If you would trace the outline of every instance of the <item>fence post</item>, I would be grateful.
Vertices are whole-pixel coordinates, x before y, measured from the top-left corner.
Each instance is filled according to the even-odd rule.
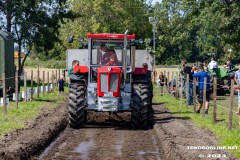
[[[167,72],[167,80],[168,78],[167,87],[167,91],[169,94],[169,86],[170,88],[169,84],[170,80],[169,77],[170,79],[169,72]]]
[[[57,74],[57,70],[55,70],[56,78],[56,82],[55,80],[56,84],[55,86],[57,89],[57,83],[58,79]]]
[[[196,78],[193,78],[193,105],[194,113],[196,113]]]
[[[181,85],[180,92],[180,101],[182,107],[183,104],[183,79],[181,75],[180,80]]]
[[[186,87],[186,107],[188,107],[189,95],[189,74],[187,74]]]
[[[55,85],[57,91],[57,82],[58,78],[57,73],[57,68],[56,71],[56,87]]]
[[[166,87],[166,91],[163,91],[164,94],[168,92],[167,83],[168,80],[166,76],[166,71],[164,71],[164,86]]]
[[[49,71],[47,71],[47,92],[49,95],[49,89],[50,91],[49,86]]]
[[[33,100],[33,92],[34,94],[33,87],[33,70],[31,70],[31,100]]]
[[[27,76],[27,72],[24,72],[24,102],[26,105],[27,101],[27,81],[26,80]]]
[[[61,75],[60,68],[58,71],[58,79],[60,79]]]
[[[43,71],[43,78],[42,83],[43,91],[42,91],[44,96],[45,92],[45,71]]]
[[[54,92],[54,71],[52,69],[52,77],[51,81],[52,85],[52,92]]]
[[[37,78],[37,96],[39,99],[39,67],[38,65]]]
[[[2,77],[3,89],[3,110],[4,114],[7,114],[7,110],[6,101],[6,86],[5,73],[2,73]]]
[[[176,90],[175,95],[176,100],[178,97],[178,75],[176,71],[176,87],[174,88],[176,88],[175,92]]]
[[[204,77],[204,82],[203,95],[203,99],[202,110],[203,108],[202,116],[204,119],[205,115],[205,110],[206,96],[206,85],[207,79],[208,78]]]
[[[16,69],[15,74],[15,90],[16,104],[16,108],[18,108],[18,91],[19,93],[18,88],[18,72]]]
[[[173,84],[174,80],[173,76],[173,72],[172,71],[171,80],[172,82],[171,83],[170,92],[171,96],[174,96]]]
[[[216,123],[216,119],[217,111],[216,112],[217,108],[216,105],[217,91],[217,79],[215,75],[214,77],[213,81],[214,79],[213,84],[214,82],[213,87],[213,119],[214,123]]]
[[[228,129],[231,130],[232,128],[232,124],[233,110],[233,105],[234,91],[234,81],[235,80],[231,79],[231,86],[230,97],[229,112],[229,116]]]

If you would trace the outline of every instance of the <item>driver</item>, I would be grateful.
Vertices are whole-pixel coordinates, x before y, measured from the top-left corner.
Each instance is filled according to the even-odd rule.
[[[108,64],[111,60],[112,59],[113,59],[113,62],[110,63],[115,64],[113,63],[117,64],[118,62],[118,61],[116,53],[114,49],[109,49],[105,44],[101,44],[101,45],[100,47],[103,52],[105,52],[102,57],[101,62],[101,64]],[[112,58],[113,56],[115,58]]]

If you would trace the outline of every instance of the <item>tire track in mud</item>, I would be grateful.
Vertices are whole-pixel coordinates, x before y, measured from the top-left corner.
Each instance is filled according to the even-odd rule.
[[[75,160],[81,159],[85,160],[92,159],[106,159],[110,160],[121,159],[144,159],[161,160],[160,156],[161,157],[157,142],[157,139],[154,134],[153,130],[144,131],[142,130],[132,130],[130,126],[129,121],[115,121],[111,122],[89,125],[85,128],[75,130],[68,127],[54,143],[54,145],[47,149],[47,152],[43,153],[38,159],[48,160],[49,159],[54,159],[63,160],[68,159]],[[98,115],[96,117],[104,113],[94,113]],[[105,118],[109,117],[105,113]],[[104,119],[104,116],[101,118]]]
[[[155,104],[153,107],[155,111],[154,118],[155,122],[153,130],[132,130],[130,124],[130,113],[118,113],[119,116],[96,112],[90,113],[88,118],[89,124],[84,128],[76,130],[67,127],[67,103],[65,102],[55,109],[49,111],[47,110],[40,116],[30,124],[27,128],[18,130],[12,133],[7,134],[4,139],[0,141],[0,160],[5,159],[24,160],[28,159],[59,160],[89,160],[93,159],[110,160],[121,159],[142,160],[173,160],[171,159],[181,160],[190,159],[194,160],[198,159],[200,160],[205,159],[197,156],[201,154],[206,154],[210,151],[196,150],[188,150],[186,146],[217,146],[218,142],[214,135],[209,131],[197,127],[185,117],[185,119],[175,116],[166,109],[163,104]],[[235,160],[237,159],[230,153],[225,150],[220,151],[214,151],[209,153],[225,154],[228,156],[223,160]],[[50,146],[45,149],[41,156],[35,156],[40,154],[49,143]],[[50,142],[50,141],[57,136],[57,139],[50,144]],[[59,136],[57,135],[65,128],[65,129]],[[214,160],[220,158],[211,158],[209,160]]]

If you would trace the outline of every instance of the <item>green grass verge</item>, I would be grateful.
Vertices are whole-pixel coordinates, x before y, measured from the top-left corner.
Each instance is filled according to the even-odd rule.
[[[62,102],[66,99],[68,91],[68,87],[65,87],[65,92],[64,94],[60,94],[59,95],[57,91],[47,94],[46,92],[44,96],[41,92],[39,97],[38,99],[35,93],[33,101],[27,101],[26,105],[23,101],[19,101],[19,105],[17,110],[15,101],[10,101],[10,103],[7,108],[7,114],[3,114],[3,107],[0,107],[0,134],[0,138],[2,138],[4,134],[17,129],[26,127],[26,122],[32,120],[38,116],[41,112],[41,108],[46,107],[50,109],[52,109],[56,107]]]
[[[187,119],[189,119],[197,126],[203,128],[205,128],[213,132],[214,135],[218,138],[219,142],[218,146],[238,146],[238,149],[234,150],[228,150],[231,152],[240,159],[240,135],[239,116],[237,116],[234,111],[233,113],[233,125],[232,130],[228,130],[228,117],[229,109],[228,111],[229,101],[229,96],[219,97],[217,99],[217,122],[215,125],[213,122],[213,112],[212,102],[210,102],[210,106],[209,113],[207,116],[206,114],[204,119],[201,114],[197,114],[193,113],[193,106],[189,106],[187,109],[183,99],[183,106],[181,106],[180,99],[176,99],[168,94],[164,94],[163,96],[160,96],[160,92],[158,88],[154,87],[154,95],[153,102],[158,103],[164,103],[165,107],[167,107],[171,113],[179,117],[183,117]],[[237,102],[236,97],[235,95],[234,106],[234,110],[235,112],[237,108]]]

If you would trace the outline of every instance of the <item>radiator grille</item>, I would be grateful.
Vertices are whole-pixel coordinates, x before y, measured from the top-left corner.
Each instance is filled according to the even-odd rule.
[[[101,79],[101,91],[104,92],[108,92],[108,74],[106,73],[102,73],[100,77]]]
[[[118,79],[118,74],[111,74],[110,83],[110,92],[116,92],[117,91]]]

